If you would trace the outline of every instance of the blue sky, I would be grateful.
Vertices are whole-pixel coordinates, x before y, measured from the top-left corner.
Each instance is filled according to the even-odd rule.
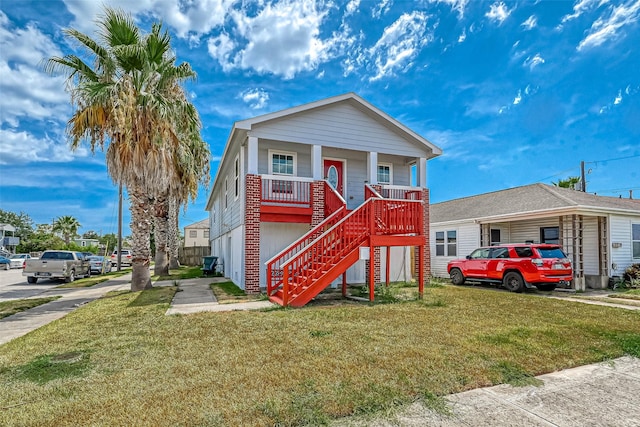
[[[640,0],[514,1],[425,0],[335,1],[310,0],[260,1],[193,0],[111,0],[103,3],[129,11],[145,31],[153,21],[161,20],[170,31],[179,62],[188,61],[199,75],[197,81],[186,86],[203,122],[202,138],[210,144],[214,175],[233,122],[350,91],[355,92],[443,149],[443,155],[428,164],[432,203],[538,182],[547,183],[579,173],[580,160],[587,161],[587,191],[603,195],[628,197],[630,188],[640,199]],[[102,153],[91,154],[85,147],[71,153],[65,135],[65,125],[72,112],[62,78],[43,73],[41,59],[74,51],[62,34],[62,28],[73,27],[93,36],[101,2],[90,0],[3,0],[0,6],[0,209],[29,214],[36,223],[47,223],[61,215],[74,215],[82,225],[80,231],[117,232],[117,190],[107,174]],[[202,188],[197,199],[181,217],[181,227],[205,218],[206,189]],[[125,204],[125,234],[130,218]]]

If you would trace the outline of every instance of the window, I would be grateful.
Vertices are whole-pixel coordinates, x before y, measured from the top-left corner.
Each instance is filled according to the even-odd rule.
[[[559,227],[540,227],[540,242],[543,243],[555,244],[559,244]]]
[[[235,171],[235,182],[234,180],[235,188],[235,198],[236,200],[239,196],[239,190],[240,190],[239,186],[240,182],[240,171],[239,160],[238,156],[236,156],[235,161],[235,167],[234,165]]]
[[[635,259],[640,259],[640,224],[632,224],[632,257]]]
[[[496,248],[491,250],[490,258],[497,258],[504,259],[509,258],[509,252],[507,248],[501,247],[503,248]]]
[[[377,180],[379,184],[392,184],[392,164],[380,163],[378,165],[377,176]]]
[[[296,175],[296,153],[281,152],[271,151],[270,149],[269,153],[271,161],[269,174],[292,175]]]
[[[189,233],[189,237],[192,238],[197,238],[197,230],[190,230]]]
[[[208,239],[209,238],[209,234],[211,232],[208,230],[204,230],[203,233],[203,237]]]
[[[515,247],[514,249],[516,253],[517,256],[523,258],[529,258],[533,256],[533,252],[531,248],[529,247]]]
[[[457,233],[454,229],[449,231],[440,231],[436,232],[436,256],[457,256]]]
[[[498,244],[500,244],[501,240],[501,233],[500,229],[491,229],[490,231],[490,235],[491,245]]]
[[[489,248],[479,248],[481,249],[477,249],[474,251],[469,255],[469,259],[488,259],[490,250]]]
[[[228,179],[229,178],[225,177],[224,188],[225,186],[224,194],[225,192],[224,199],[224,205],[225,211],[228,207]]]

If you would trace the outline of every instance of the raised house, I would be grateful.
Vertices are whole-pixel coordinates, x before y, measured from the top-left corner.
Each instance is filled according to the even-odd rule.
[[[429,239],[429,192],[427,186],[427,161],[441,154],[440,149],[354,93],[348,93],[315,102],[236,122],[231,130],[208,201],[211,250],[223,266],[224,274],[247,293],[258,293],[264,288],[272,300],[284,305],[302,306],[328,286],[351,283],[411,280],[414,275],[422,284],[430,274]],[[369,259],[373,260],[374,268],[369,268]]]

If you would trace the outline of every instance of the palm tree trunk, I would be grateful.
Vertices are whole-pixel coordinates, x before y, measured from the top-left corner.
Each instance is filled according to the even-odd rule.
[[[175,198],[171,198],[169,206],[168,232],[168,236],[169,266],[170,269],[178,269],[180,265],[178,257],[179,237],[178,228],[178,213],[180,206]]]
[[[167,197],[163,195],[156,198],[154,205],[155,240],[156,249],[155,258],[154,275],[159,276],[165,276],[169,274],[169,262],[167,250],[167,233],[169,217],[169,203]]]
[[[130,225],[132,236],[132,272],[131,291],[138,291],[152,288],[150,273],[150,237],[151,221],[149,215],[151,204],[149,199],[140,185],[134,185],[129,188],[129,193],[131,217],[131,221]]]

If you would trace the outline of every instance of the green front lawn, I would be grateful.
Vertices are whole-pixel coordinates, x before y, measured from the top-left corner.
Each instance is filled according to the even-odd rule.
[[[157,288],[140,293],[119,292],[81,307],[62,319],[0,347],[0,426],[134,425],[139,426],[176,425],[318,425],[349,414],[369,414],[390,410],[418,398],[446,413],[442,395],[499,383],[534,384],[534,375],[631,354],[640,357],[640,317],[637,312],[527,295],[460,287],[427,287],[424,300],[382,304],[356,303],[333,305],[314,304],[302,309],[164,316],[176,287]]]
[[[59,296],[52,296],[54,297],[36,298],[31,298],[15,300],[6,301],[0,302],[0,319],[6,317],[55,300],[61,297]]]
[[[66,283],[56,287],[58,288],[75,288],[90,287],[114,278],[116,278],[131,272],[131,269],[126,269],[128,270],[115,271],[99,275],[93,275],[87,278],[78,279],[73,281],[74,282]]]

